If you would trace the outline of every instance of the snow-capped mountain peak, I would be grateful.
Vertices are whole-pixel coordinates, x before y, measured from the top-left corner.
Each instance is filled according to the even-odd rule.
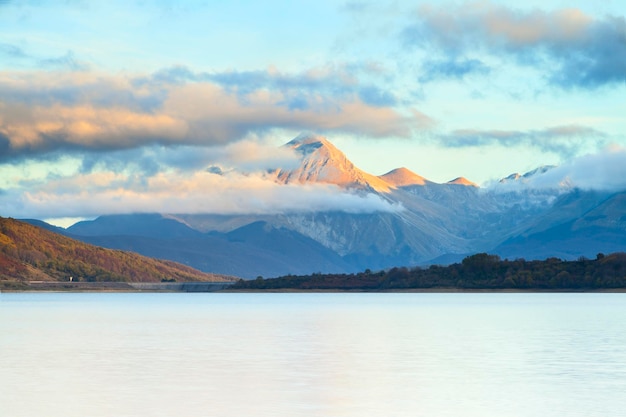
[[[465,186],[478,187],[478,185],[464,177],[459,177],[447,182],[447,184],[454,185],[460,185]]]
[[[554,165],[542,165],[542,166],[527,172],[522,175],[518,173],[514,173],[504,178],[503,178],[498,182],[502,183],[506,183],[510,181],[522,181],[530,179],[532,177],[543,174],[557,167]]]
[[[510,181],[514,181],[518,180],[522,177],[521,174],[517,173],[513,173],[506,177],[499,180],[500,183],[505,183]]]
[[[555,165],[543,165],[539,167],[528,172],[523,175],[523,178],[528,178],[537,175],[543,174],[556,167]]]
[[[324,137],[312,135],[301,135],[284,145],[291,148],[301,155],[301,162],[299,167],[293,170],[285,170],[281,169],[276,172],[276,177],[279,182],[288,183],[313,183],[318,182],[332,184],[347,188],[370,189],[380,192],[389,192],[393,186],[384,180],[360,170],[338,149]]]
[[[423,177],[404,167],[403,167],[392,170],[385,174],[377,177],[396,187],[401,187],[417,185],[425,185],[431,182]]]

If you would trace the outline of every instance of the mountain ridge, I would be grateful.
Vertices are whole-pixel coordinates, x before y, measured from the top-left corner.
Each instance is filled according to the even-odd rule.
[[[577,189],[572,187],[536,188],[514,184],[543,175],[554,167],[540,167],[523,175],[513,174],[491,187],[482,188],[463,177],[444,183],[432,182],[406,168],[397,168],[377,177],[362,171],[326,138],[309,135],[302,135],[283,145],[293,149],[301,158],[301,165],[293,169],[276,169],[271,172],[277,182],[284,184],[332,184],[347,193],[363,196],[372,194],[399,210],[350,213],[343,211],[304,211],[257,215],[253,214],[234,215],[170,213],[105,216],[67,228],[66,233],[75,233],[79,239],[110,247],[134,250],[145,255],[167,257],[202,270],[243,276],[247,278],[316,272],[345,272],[446,262],[474,253],[485,252],[536,259],[559,255],[570,259],[589,255],[596,250],[610,252],[626,250],[626,215],[626,192],[609,192]],[[570,241],[558,241],[558,233]]]
[[[219,231],[212,230],[205,232],[194,230],[195,234],[183,235],[179,233],[169,235],[149,231],[159,220],[153,215],[132,214],[103,216],[92,221],[80,222],[78,229],[73,226],[65,230],[64,234],[88,243],[100,246],[138,252],[149,257],[170,259],[206,272],[214,272],[246,278],[304,272],[318,269],[351,272],[355,269],[334,252],[313,239],[279,224],[270,224],[262,219],[255,218],[243,224],[234,226],[229,230]],[[222,223],[226,220],[220,216],[215,222]],[[185,219],[181,219],[181,227],[188,228],[184,223]]]

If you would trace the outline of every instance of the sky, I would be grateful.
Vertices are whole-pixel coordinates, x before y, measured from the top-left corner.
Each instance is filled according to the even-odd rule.
[[[304,132],[325,136],[362,169],[378,176],[402,165],[437,183],[463,176],[485,187],[514,172],[522,173],[544,165],[558,165],[587,187],[626,187],[626,1],[490,1],[172,1],[0,0],[0,216],[44,218],[60,224],[104,214],[135,212],[190,212],[241,213],[335,208],[356,211],[391,209],[373,197],[348,195],[328,186],[279,186],[263,176],[264,170],[296,164],[295,156],[279,146]]]

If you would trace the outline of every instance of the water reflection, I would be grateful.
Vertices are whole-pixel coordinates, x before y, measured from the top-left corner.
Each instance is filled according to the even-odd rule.
[[[0,351],[3,361],[0,377],[0,415],[12,416],[316,416],[619,416],[626,406],[626,295],[614,294],[4,294],[0,294]]]

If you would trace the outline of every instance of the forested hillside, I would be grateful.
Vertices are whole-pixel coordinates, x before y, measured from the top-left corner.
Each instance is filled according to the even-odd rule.
[[[26,282],[31,281],[69,281],[71,276],[72,281],[102,282],[107,281],[134,282],[186,281],[229,281],[231,277],[204,273],[174,262],[152,259],[129,252],[107,249],[87,244],[23,222],[7,218],[0,218],[0,281]]]
[[[391,290],[430,289],[462,289],[473,290],[488,289],[553,290],[586,290],[626,288],[626,253],[618,253],[608,255],[598,254],[595,260],[581,258],[575,261],[563,261],[554,257],[543,261],[527,261],[523,259],[509,260],[501,260],[498,256],[481,253],[466,258],[461,262],[444,267],[438,266],[411,269],[400,267],[378,272],[367,271],[356,274],[315,274],[307,276],[288,276],[271,279],[264,279],[260,277],[253,281],[240,282],[234,285],[232,289],[248,290],[253,289],[350,290],[380,291]]]

